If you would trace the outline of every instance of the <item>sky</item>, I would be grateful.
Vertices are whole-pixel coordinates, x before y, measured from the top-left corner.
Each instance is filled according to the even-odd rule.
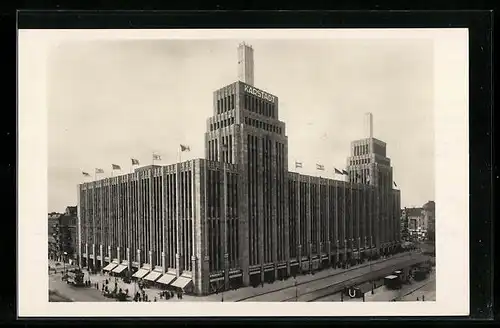
[[[256,39],[222,40],[128,40],[106,41],[64,41],[51,48],[47,66],[48,138],[48,210],[59,212],[77,203],[77,185],[83,181],[82,170],[93,175],[94,168],[103,168],[107,177],[111,174],[111,164],[121,165],[123,174],[131,171],[130,158],[138,158],[142,165],[150,164],[153,151],[163,156],[160,164],[171,164],[177,162],[177,150],[180,143],[190,145],[191,151],[183,154],[183,160],[204,158],[204,136],[207,118],[213,114],[212,99],[214,91],[237,80],[237,46],[242,40],[254,47],[255,79],[254,86],[279,97],[280,119],[285,122],[288,141],[289,170],[294,170],[294,161],[305,163],[301,173],[316,175],[315,163],[323,164],[327,170],[321,175],[334,178],[333,168],[345,168],[351,141],[364,137],[364,116],[367,111],[373,113],[374,137],[387,143],[387,154],[392,163],[395,180],[401,192],[402,206],[420,206],[434,198],[434,88],[433,41],[426,39],[360,39],[274,40]]]

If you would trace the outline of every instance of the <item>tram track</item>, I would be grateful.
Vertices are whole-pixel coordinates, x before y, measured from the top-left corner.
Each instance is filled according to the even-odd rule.
[[[298,283],[294,285],[283,287],[268,291],[252,295],[236,300],[235,302],[247,301],[251,301],[252,299],[257,298],[261,296],[268,295],[275,293],[283,292],[288,290],[292,290],[300,286],[308,285],[309,284],[341,275],[357,270],[371,266],[380,264],[389,261],[403,257],[411,255],[410,253],[404,253],[406,254],[401,254],[382,260],[364,264],[357,266],[338,272],[332,274],[327,276],[321,277],[306,281]],[[300,295],[309,294],[315,292],[315,291],[304,293]],[[383,270],[387,268],[386,267],[372,272],[375,272],[379,270]],[[401,266],[400,262],[399,264],[395,265],[397,267]],[[295,297],[290,298],[295,300]]]
[[[411,290],[400,296],[399,296],[394,299],[395,301],[399,301],[403,299],[405,297],[422,289],[432,282],[432,279],[430,279],[430,280],[418,287]]]
[[[378,269],[367,273],[363,273],[355,277],[350,278],[344,281],[336,283],[307,292],[299,294],[298,298],[308,295],[317,294],[321,294],[312,296],[313,297],[304,301],[308,302],[317,301],[342,291],[343,288],[353,286],[359,285],[367,280],[367,276],[375,276],[371,279],[374,279],[383,275],[388,274],[396,270],[402,266],[409,266],[418,261],[416,260],[409,260],[402,263],[394,264],[390,266]],[[291,297],[281,301],[286,302],[295,301],[296,297]]]

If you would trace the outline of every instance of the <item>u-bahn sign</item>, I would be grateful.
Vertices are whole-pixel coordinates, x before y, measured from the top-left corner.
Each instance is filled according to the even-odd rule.
[[[255,88],[248,85],[245,85],[244,87],[244,91],[248,93],[258,97],[266,100],[270,102],[274,103],[275,99],[275,97],[261,90]]]

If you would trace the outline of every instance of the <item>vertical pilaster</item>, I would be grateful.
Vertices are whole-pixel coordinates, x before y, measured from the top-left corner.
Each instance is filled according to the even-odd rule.
[[[148,182],[149,186],[148,190],[149,206],[147,210],[149,215],[148,214],[149,229],[148,233],[149,237],[149,261],[151,268],[154,268],[155,263],[154,262],[155,238],[155,221],[156,217],[155,208],[155,197],[153,197],[153,192],[155,191],[154,180],[154,167],[151,167],[151,169],[148,173]]]
[[[121,180],[122,182],[121,176],[116,177],[117,189],[117,196],[116,194],[117,205],[116,214],[117,212],[116,218],[117,228],[118,240],[117,249],[117,258],[121,264],[120,259],[121,259],[120,248],[122,246],[123,242],[122,238],[123,236],[122,212],[121,209],[122,201],[121,196],[121,184],[122,186]]]
[[[239,260],[242,271],[243,285],[247,287],[250,283],[249,264],[250,253],[249,255],[249,208],[250,204],[248,194],[248,140],[247,135],[244,130],[238,124],[236,133],[234,134],[240,137],[235,138],[236,148],[236,153],[240,156],[237,160],[239,169],[238,182],[238,212],[239,254]]]
[[[256,181],[257,185],[258,209],[257,211],[258,215],[258,220],[259,224],[258,235],[259,258],[259,262],[261,267],[261,279],[264,280],[264,234],[264,219],[263,196],[263,155],[262,138],[258,136],[257,141],[257,179],[259,181]]]
[[[177,229],[176,240],[177,250],[175,258],[176,260],[176,276],[179,277],[181,272],[181,234],[180,209],[181,205],[180,200],[180,174],[181,170],[180,167],[181,163],[179,161],[176,165],[176,223]]]
[[[99,245],[99,251],[100,259],[100,263],[101,271],[104,267],[104,256],[103,245],[101,245],[103,244]]]
[[[321,222],[322,222],[321,217],[321,203],[322,205],[321,198],[321,177],[318,177],[317,183],[318,183],[317,187],[317,191],[315,196],[317,197],[315,210],[317,214],[316,217],[317,222],[316,223],[316,241],[317,253],[319,257],[321,263],[323,252],[322,248],[323,242],[321,238],[321,232],[324,227],[322,227]]]
[[[307,181],[306,203],[306,220],[307,242],[307,255],[309,259],[309,270],[311,267],[312,263],[312,247],[311,236],[312,238],[311,229],[311,213],[313,209],[311,207],[311,195],[312,197],[311,189],[311,185],[312,181],[310,176],[308,176]]]
[[[96,268],[97,261],[97,257],[95,244],[92,244],[92,248],[93,260],[93,267]]]
[[[291,268],[290,267],[290,227],[289,222],[290,224],[289,206],[291,206],[289,199],[289,188],[288,181],[289,183],[289,178],[287,170],[283,169],[283,179],[282,183],[284,192],[284,204],[282,205],[284,208],[284,236],[285,240],[284,242],[285,246],[284,248],[286,264],[286,273],[289,277]],[[284,161],[288,160],[286,154],[284,159]],[[286,147],[284,147],[286,153]]]
[[[85,247],[86,261],[86,265],[88,269],[90,267],[89,258],[90,260],[89,251],[89,247],[88,243],[85,243]]]
[[[228,147],[227,143],[225,140],[227,137],[225,133],[219,133],[218,144],[220,157],[219,159],[220,167],[220,171],[222,174],[222,178],[220,181],[220,190],[222,190],[222,196],[220,200],[221,213],[222,227],[221,231],[223,239],[222,251],[224,271],[224,282],[225,290],[229,289],[229,261],[228,246],[227,209],[227,164],[226,162],[229,150],[227,147],[224,151],[224,143]]]
[[[331,241],[332,235],[331,237],[330,230],[331,221],[332,217],[334,219],[333,214],[331,218],[330,215],[330,181],[328,178],[326,181],[326,187],[325,185],[326,190],[325,197],[326,195],[325,214],[324,212],[326,224],[325,230],[326,228],[326,245],[328,258],[328,262],[326,263],[330,264],[331,260]]]
[[[272,250],[272,260],[274,264],[274,277],[277,277],[277,270],[278,258],[277,253],[278,241],[277,232],[278,234],[277,214],[278,198],[281,194],[278,194],[277,177],[277,155],[278,157],[275,140],[271,140],[271,147],[269,156],[271,157],[271,185],[270,200],[268,199],[271,203],[271,226],[272,230],[271,232],[272,240],[271,244]]]
[[[296,233],[298,243],[297,244],[297,258],[299,265],[299,270],[302,270],[302,244],[301,233],[302,229],[306,228],[301,226],[301,210],[300,203],[301,205],[300,183],[300,175],[297,175],[297,180],[295,185],[297,198],[296,207],[297,214]]]
[[[209,282],[210,268],[209,243],[208,242],[209,235],[208,230],[208,190],[209,186],[207,180],[208,182],[208,173],[207,162],[203,160],[203,166],[202,170],[203,174],[203,179],[201,179],[203,186],[203,192],[199,194],[202,200],[203,198],[203,206],[200,210],[203,215],[203,217],[200,216],[200,234],[201,240],[199,242],[203,244],[203,248],[200,248],[198,253],[200,258],[199,265],[200,283],[202,290],[202,294],[206,295],[210,293],[210,280]],[[203,234],[201,235],[202,230]]]
[[[202,268],[204,261],[203,257],[208,249],[203,247],[205,235],[204,223],[206,219],[206,205],[205,201],[207,192],[205,188],[206,184],[205,165],[204,161],[197,160],[193,162],[193,184],[192,188],[193,200],[193,238],[192,269],[194,287],[196,294],[201,295],[205,293],[204,289],[204,285],[210,282],[205,282]]]
[[[77,248],[77,263],[80,268],[82,267],[82,248],[83,244],[82,239],[82,219],[81,215],[82,211],[81,209],[82,205],[81,198],[81,190],[82,186],[80,183],[77,187],[77,244],[76,242]]]
[[[127,268],[130,273],[131,271],[132,260],[131,258],[130,249],[131,248],[127,247],[126,252]]]

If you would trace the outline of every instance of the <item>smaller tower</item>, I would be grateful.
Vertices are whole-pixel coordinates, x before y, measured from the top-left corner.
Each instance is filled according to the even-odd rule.
[[[245,43],[241,43],[238,47],[238,80],[252,86],[254,85],[254,69],[253,48]]]
[[[372,113],[366,113],[365,116],[365,138],[373,138],[373,117]]]

